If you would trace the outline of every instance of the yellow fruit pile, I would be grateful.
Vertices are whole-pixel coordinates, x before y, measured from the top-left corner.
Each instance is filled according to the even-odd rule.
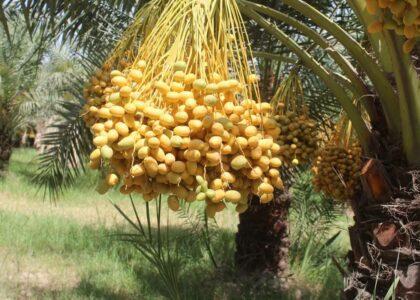
[[[89,90],[89,95],[96,94],[88,100],[89,122],[95,120],[90,129],[94,135],[93,142],[96,148],[90,155],[90,166],[94,169],[103,168],[109,173],[97,190],[104,192],[121,182],[121,194],[140,193],[147,202],[163,194],[169,194],[168,203],[172,209],[178,210],[180,198],[188,201],[203,200],[207,202],[206,212],[212,218],[217,211],[223,210],[226,202],[235,204],[239,213],[247,209],[247,197],[250,192],[261,197],[261,202],[266,203],[272,201],[275,188],[282,189],[283,184],[278,170],[282,163],[280,156],[281,146],[276,142],[281,131],[276,122],[271,116],[272,108],[269,103],[261,103],[241,97],[243,86],[237,80],[224,78],[217,73],[209,74],[209,82],[192,73],[186,73],[187,64],[181,60],[175,63],[167,81],[158,80],[145,83],[143,74],[147,71],[147,62],[140,60],[134,66],[121,72],[115,69],[108,74],[97,74],[94,81],[95,85]],[[254,74],[248,77],[249,84],[255,84],[257,78]],[[111,85],[107,84],[109,77]]]
[[[112,52],[111,50],[112,55],[108,58],[100,70],[99,70],[92,76],[83,89],[83,93],[86,103],[82,110],[82,115],[85,122],[88,126],[92,126],[95,122],[98,107],[106,102],[105,94],[113,93],[110,73],[112,69],[123,70],[130,67],[138,53],[138,49],[136,49],[136,43],[142,38],[136,33],[141,32],[146,33],[151,31],[154,27],[158,18],[161,13],[165,3],[159,0],[150,0],[137,13],[134,21],[127,29],[121,40],[116,45]]]
[[[280,128],[272,116],[272,105],[259,101],[258,80],[247,57],[247,35],[236,0],[203,1],[189,0],[170,0],[161,5],[161,12],[150,31],[139,30],[136,26],[145,18],[136,18],[130,31],[124,37],[124,41],[134,40],[139,32],[145,32],[145,36],[138,39],[140,43],[137,48],[124,42],[122,49],[135,49],[136,56],[119,55],[114,62],[124,59],[132,63],[122,66],[111,62],[92,78],[90,86],[85,89],[87,100],[85,119],[93,134],[93,143],[97,148],[90,154],[90,167],[104,171],[106,178],[97,188],[102,194],[117,184],[123,194],[139,193],[147,202],[164,194],[168,195],[168,206],[175,211],[180,208],[180,200],[191,202],[196,200],[205,201],[207,215],[212,217],[229,203],[234,203],[239,214],[247,209],[249,193],[258,195],[263,203],[271,202],[275,188],[282,189],[283,185],[278,168],[282,165],[279,140]]]
[[[278,144],[281,146],[280,151],[280,158],[289,166],[293,165],[294,166],[310,162],[314,156],[318,148],[319,137],[318,136],[318,132],[316,128],[316,122],[310,118],[305,114],[300,115],[294,112],[287,112],[284,114],[275,116],[275,119],[278,123],[281,130],[281,133],[278,139]]]
[[[378,15],[378,20],[369,25],[368,31],[371,33],[379,32],[383,30],[394,30],[398,35],[405,36],[407,39],[403,46],[404,52],[408,53],[412,51],[416,43],[416,39],[420,36],[420,5],[418,0],[366,0],[366,7],[368,12],[373,15]]]
[[[300,77],[296,70],[292,70],[282,82],[271,101],[274,108],[275,119],[278,123],[280,130],[280,134],[277,141],[280,146],[280,157],[287,167],[295,166],[308,163],[312,160],[317,150],[320,139],[319,133],[316,126],[316,121],[310,118],[308,109],[304,103],[304,95]]]
[[[88,126],[92,126],[95,122],[95,117],[98,111],[98,107],[105,103],[105,99],[103,96],[107,93],[112,92],[111,84],[109,76],[104,68],[97,71],[95,75],[91,77],[89,83],[85,87],[83,91],[84,99],[86,99],[86,103],[83,109],[82,115],[85,122]]]
[[[84,87],[83,92],[84,99],[86,99],[86,102],[82,110],[82,114],[84,121],[88,126],[92,126],[95,122],[99,106],[106,103],[107,96],[113,92],[110,73],[111,66],[114,65],[114,59],[109,59],[105,64],[105,65],[92,76]],[[126,59],[119,59],[115,66],[120,69],[124,69],[130,66]],[[123,53],[124,57],[130,57],[132,51],[126,51]]]
[[[319,153],[312,168],[313,175],[313,185],[318,192],[321,191],[328,196],[338,200],[344,201],[352,197],[359,188],[359,175],[362,163],[361,158],[361,146],[353,145],[347,149],[333,145],[329,145],[322,149]]]

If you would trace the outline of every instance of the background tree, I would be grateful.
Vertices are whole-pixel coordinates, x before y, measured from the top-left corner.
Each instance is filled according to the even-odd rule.
[[[72,95],[65,89],[74,84],[73,79],[78,74],[83,71],[79,59],[75,56],[70,48],[66,45],[60,46],[53,45],[47,49],[37,75],[35,84],[29,91],[25,92],[25,96],[19,106],[19,114],[22,115],[22,131],[26,128],[34,128],[36,132],[35,145],[41,153],[43,152],[40,146],[40,141],[48,126],[53,123],[56,116],[56,112],[61,106],[63,102],[68,102],[73,100]]]
[[[0,48],[0,172],[5,170],[11,155],[14,141],[18,130],[25,118],[25,114],[22,110],[22,103],[26,97],[26,93],[33,87],[37,74],[39,65],[44,53],[44,49],[35,42],[32,42],[25,28],[16,23],[13,27],[13,31],[9,32],[9,43],[7,40],[7,35],[5,31],[0,28],[0,39],[1,43]]]
[[[21,16],[15,15],[9,22],[13,30],[10,34],[10,40],[8,40],[6,31],[0,29],[2,42],[1,50],[1,72],[0,76],[2,117],[0,122],[2,147],[1,165],[4,170],[10,157],[14,145],[18,143],[19,137],[27,132],[33,132],[35,128],[38,133],[42,133],[48,124],[54,118],[56,109],[62,106],[62,102],[71,100],[70,95],[64,91],[65,87],[72,83],[72,75],[82,72],[81,66],[68,47],[63,47],[49,43],[43,43],[41,34],[37,31],[31,36],[22,22]]]
[[[236,239],[237,249],[236,260],[241,269],[253,272],[271,271],[283,278],[288,276],[288,255],[290,243],[288,236],[288,213],[291,200],[287,191],[283,194],[279,192],[274,202],[266,206],[260,206],[258,196],[251,200],[250,210],[240,215],[240,222]],[[310,110],[310,116],[318,121],[321,126],[321,131],[328,129],[329,120],[335,118],[340,110],[334,97],[323,82],[318,81],[312,73],[301,67],[299,57],[292,53],[280,42],[268,32],[262,29],[252,20],[248,20],[247,25],[250,39],[260,73],[261,79],[260,86],[264,101],[270,101],[280,84],[294,72],[299,74],[303,87],[305,104]],[[345,24],[350,29],[354,23],[352,14],[340,3],[321,1],[316,1],[315,5],[338,23]],[[299,42],[302,47],[314,50],[316,56],[327,65],[331,65],[332,61],[329,57],[323,56],[322,52],[316,50],[312,41],[288,23],[281,20],[275,20],[274,22],[284,30],[288,36]],[[297,170],[289,169],[284,172],[283,177],[287,178],[287,186],[291,186],[295,180],[293,175]],[[287,8],[278,1],[260,1],[270,7],[283,10]],[[291,12],[292,16],[305,23],[304,18],[295,13]],[[307,24],[313,31],[317,30],[313,24]]]

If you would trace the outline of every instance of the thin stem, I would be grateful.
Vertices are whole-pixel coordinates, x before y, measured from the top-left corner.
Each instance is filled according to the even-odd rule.
[[[254,57],[269,59],[275,60],[277,61],[289,63],[294,64],[296,63],[296,60],[292,58],[279,54],[275,54],[266,52],[258,51],[253,51],[252,53]]]
[[[156,209],[157,227],[157,242],[158,252],[160,256],[161,254],[161,250],[162,246],[161,241],[161,219],[161,198],[162,196],[161,193],[156,201]]]
[[[129,195],[132,207],[136,217],[137,222],[142,234],[145,237],[146,236],[142,223],[138,214],[138,212],[135,205],[131,194]]]
[[[149,238],[149,242],[151,243],[153,239],[152,240],[151,224],[150,213],[150,209],[149,202],[146,202],[146,213],[148,228]]]
[[[208,218],[206,213],[205,216],[205,234],[204,232],[205,238],[205,244],[209,254],[211,260],[215,268],[217,268],[217,264],[212,251],[211,249],[210,238],[209,230],[208,225]]]

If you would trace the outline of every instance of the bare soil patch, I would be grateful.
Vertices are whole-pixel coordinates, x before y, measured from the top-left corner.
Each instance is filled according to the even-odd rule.
[[[78,286],[80,279],[75,266],[59,257],[52,259],[49,257],[34,257],[29,254],[23,255],[14,253],[11,249],[5,248],[0,248],[0,296],[5,299],[32,299],[41,294],[58,292],[59,291],[72,289]]]

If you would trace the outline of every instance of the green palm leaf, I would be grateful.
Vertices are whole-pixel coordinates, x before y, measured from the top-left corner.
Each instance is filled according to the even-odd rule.
[[[41,141],[41,145],[47,149],[39,157],[39,167],[34,182],[40,185],[44,192],[44,196],[48,196],[51,198],[57,198],[62,191],[72,185],[76,177],[80,175],[84,170],[84,162],[86,157],[91,150],[90,144],[91,136],[82,119],[80,113],[83,103],[81,97],[78,102],[72,102],[64,101],[60,103],[60,108],[56,110],[56,121],[48,129],[49,132],[44,135]]]

